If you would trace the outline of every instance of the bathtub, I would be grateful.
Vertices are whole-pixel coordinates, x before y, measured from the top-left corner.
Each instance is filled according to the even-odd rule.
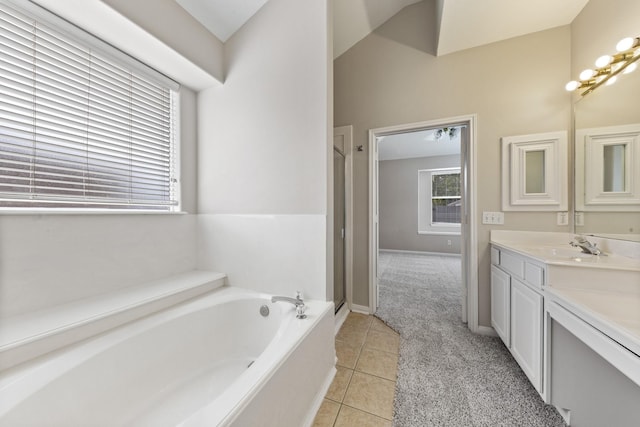
[[[296,319],[293,305],[285,303],[271,303],[270,296],[232,287],[223,287],[210,293],[37,358],[0,373],[0,426],[248,426],[309,426],[335,373],[335,353],[333,341],[333,304],[324,302],[308,301],[307,319]],[[260,314],[261,305],[268,307],[269,315],[265,317]]]

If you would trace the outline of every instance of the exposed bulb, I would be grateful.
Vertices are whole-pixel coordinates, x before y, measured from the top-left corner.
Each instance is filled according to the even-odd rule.
[[[617,45],[616,46],[617,51],[620,52],[626,51],[632,48],[635,42],[635,38],[631,37],[627,37],[619,41]]]
[[[580,73],[579,78],[583,81],[591,79],[595,74],[595,71],[591,69],[585,69]]]
[[[624,71],[623,70],[623,74],[627,74],[632,72],[636,70],[637,68],[637,63],[633,63],[629,65],[628,65]]]
[[[609,86],[614,84],[616,82],[617,78],[617,76],[612,76],[605,84],[605,86]]]
[[[566,84],[565,89],[570,92],[576,90],[580,85],[581,84],[577,81],[571,81]]]
[[[603,55],[597,59],[595,63],[596,67],[600,68],[605,67],[610,64],[613,60],[613,57],[609,55]]]

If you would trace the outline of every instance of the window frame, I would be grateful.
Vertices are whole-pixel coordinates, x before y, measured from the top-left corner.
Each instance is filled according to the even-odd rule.
[[[461,223],[443,223],[433,222],[432,207],[433,194],[432,193],[432,180],[434,175],[442,175],[456,173],[461,176],[461,167],[444,168],[422,169],[418,170],[418,234],[425,235],[461,235]],[[462,195],[460,195],[460,200],[462,200]]]
[[[0,4],[7,6],[35,21],[41,23],[87,49],[97,54],[108,61],[132,72],[161,86],[169,92],[170,106],[168,107],[170,124],[169,135],[169,144],[170,160],[165,171],[169,176],[168,190],[169,194],[166,205],[158,199],[154,199],[159,203],[150,203],[148,208],[127,208],[125,203],[113,203],[109,205],[118,207],[100,207],[101,203],[107,205],[106,201],[80,201],[76,204],[87,205],[80,207],[64,206],[64,203],[73,203],[69,201],[58,203],[54,206],[24,206],[14,207],[4,206],[0,201],[0,214],[161,214],[169,214],[182,213],[182,201],[180,159],[181,148],[180,115],[180,85],[163,74],[95,36],[60,17],[31,2],[17,2],[9,0],[0,0]],[[12,201],[8,197],[3,200]]]

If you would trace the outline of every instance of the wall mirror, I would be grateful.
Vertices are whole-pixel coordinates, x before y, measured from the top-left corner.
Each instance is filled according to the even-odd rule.
[[[640,72],[637,71],[623,76],[614,85],[601,87],[575,102],[574,109],[575,161],[575,232],[629,240],[640,240],[640,95]]]
[[[502,210],[507,211],[567,211],[567,131],[554,132],[526,135],[511,136],[502,138]]]

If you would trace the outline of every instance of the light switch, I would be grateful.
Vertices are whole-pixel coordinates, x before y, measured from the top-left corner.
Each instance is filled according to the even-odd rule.
[[[557,212],[557,225],[561,226],[566,225],[568,225],[568,212]]]
[[[504,223],[504,213],[502,212],[488,212],[484,211],[483,213],[482,222],[484,224],[503,225]]]

